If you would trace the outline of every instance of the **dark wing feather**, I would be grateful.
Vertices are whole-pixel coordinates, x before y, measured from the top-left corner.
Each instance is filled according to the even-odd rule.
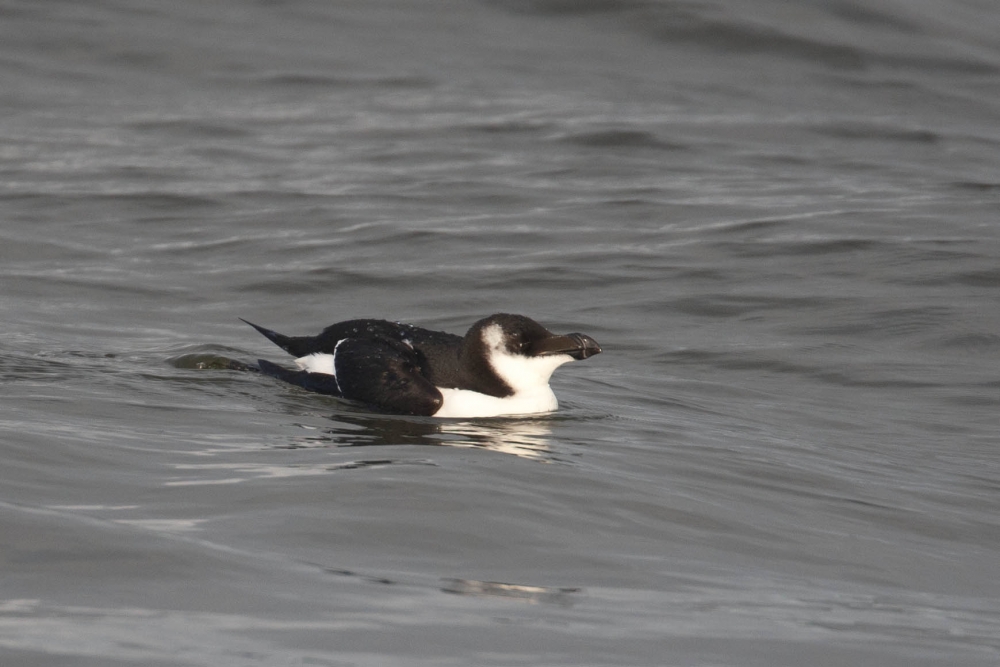
[[[351,320],[328,326],[319,336],[305,337],[287,336],[243,320],[282,349],[299,358],[314,353],[335,354],[336,376],[300,370],[293,371],[264,360],[258,362],[263,373],[311,391],[359,401],[390,412],[417,415],[433,415],[443,403],[443,398],[435,385],[457,386],[459,382],[458,351],[462,339],[458,336],[380,320]]]
[[[370,404],[394,413],[431,416],[437,411],[443,402],[441,394],[424,375],[418,359],[407,347],[387,341],[355,339],[347,338],[338,349],[335,363],[338,381],[343,397]]]
[[[321,373],[313,373],[302,370],[295,371],[287,369],[266,360],[260,359],[258,364],[262,373],[314,392],[341,397],[342,394],[334,376]]]

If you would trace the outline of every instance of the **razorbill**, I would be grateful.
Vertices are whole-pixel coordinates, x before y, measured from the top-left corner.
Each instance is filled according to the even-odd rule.
[[[556,368],[569,361],[585,359],[602,351],[595,339],[580,333],[556,335],[526,316],[496,313],[473,324],[464,337],[383,320],[361,319],[332,324],[316,336],[290,337],[242,320],[293,356],[299,370],[290,370],[264,360],[258,361],[261,372],[314,392],[358,401],[388,412],[412,415],[457,418],[536,414],[554,411],[559,406],[548,380]]]

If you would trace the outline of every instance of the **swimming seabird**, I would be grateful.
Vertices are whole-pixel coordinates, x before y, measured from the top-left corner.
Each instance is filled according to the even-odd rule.
[[[364,403],[384,411],[401,414],[459,418],[538,414],[557,410],[558,402],[548,383],[553,371],[566,362],[585,359],[602,351],[595,339],[580,333],[556,335],[526,316],[496,313],[474,323],[464,337],[383,320],[359,319],[332,324],[316,336],[287,336],[243,320],[281,348],[293,355],[298,370],[290,370],[265,360],[258,361],[261,372],[306,389]]]

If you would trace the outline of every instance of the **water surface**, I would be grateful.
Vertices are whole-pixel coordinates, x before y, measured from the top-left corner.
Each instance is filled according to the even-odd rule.
[[[281,3],[9,3],[0,10],[0,302],[6,315],[0,350],[0,591],[0,654],[4,665],[984,665],[1000,663],[1000,472],[996,456],[1000,426],[1000,130],[1000,18],[989,3],[587,2],[301,2]],[[530,315],[556,331],[583,331],[600,341],[605,354],[559,369],[553,382],[562,409],[541,418],[450,421],[383,416],[226,367],[228,360],[287,359],[238,317],[299,336],[352,317],[383,317],[461,333],[477,318],[502,311]]]

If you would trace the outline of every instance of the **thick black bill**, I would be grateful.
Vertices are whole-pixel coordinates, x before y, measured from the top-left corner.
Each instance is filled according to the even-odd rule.
[[[534,344],[533,349],[534,354],[539,356],[548,355],[567,354],[577,360],[582,360],[600,353],[602,349],[594,339],[584,334],[573,333],[565,335],[555,335],[544,339]]]

